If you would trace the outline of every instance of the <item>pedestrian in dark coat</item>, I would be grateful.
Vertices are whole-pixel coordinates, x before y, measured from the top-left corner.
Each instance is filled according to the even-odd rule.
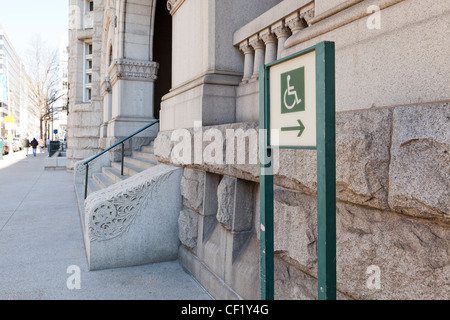
[[[28,155],[28,148],[30,147],[30,143],[28,139],[29,138],[24,138],[22,141],[22,146],[26,156]]]
[[[33,150],[33,155],[35,158],[36,154],[36,149],[39,143],[38,142],[34,137],[33,139],[30,143],[31,146]]]

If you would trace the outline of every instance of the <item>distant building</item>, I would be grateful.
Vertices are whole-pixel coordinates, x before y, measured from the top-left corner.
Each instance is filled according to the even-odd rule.
[[[55,104],[54,110],[54,114],[53,129],[58,131],[54,138],[57,139],[64,139],[66,135],[67,129],[68,108],[69,102],[68,94],[69,92],[68,65],[68,51],[67,49],[68,45],[67,38],[62,40],[59,50],[58,57],[59,57],[58,68],[57,95],[59,98]]]
[[[1,135],[13,134],[15,136],[21,136],[35,135],[38,133],[39,121],[29,100],[29,91],[31,88],[29,76],[27,74],[19,56],[15,50],[3,27],[0,24],[0,107]],[[5,123],[5,117],[13,117],[14,121],[13,125]]]

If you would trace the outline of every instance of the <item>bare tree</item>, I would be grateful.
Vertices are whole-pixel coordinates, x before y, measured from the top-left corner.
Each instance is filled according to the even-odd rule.
[[[40,137],[45,141],[50,136],[51,124],[53,120],[53,105],[61,96],[57,90],[57,80],[58,82],[57,71],[58,66],[57,59],[57,50],[52,51],[39,35],[33,38],[31,42],[31,48],[26,57],[27,72],[31,79],[31,87],[29,99],[32,106],[34,114],[40,119]]]

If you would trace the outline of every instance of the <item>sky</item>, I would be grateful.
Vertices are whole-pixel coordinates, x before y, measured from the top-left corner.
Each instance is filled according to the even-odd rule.
[[[63,39],[68,37],[68,0],[0,0],[0,22],[7,36],[18,54],[23,58],[29,49],[30,43],[32,38],[38,35],[53,49],[58,49]]]

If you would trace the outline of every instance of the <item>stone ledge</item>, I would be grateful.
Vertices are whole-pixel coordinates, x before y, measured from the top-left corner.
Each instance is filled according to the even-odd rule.
[[[368,7],[373,4],[372,1],[366,1],[352,0],[335,8],[330,10],[330,12],[326,12],[321,16],[316,17],[311,20],[311,26],[303,31],[295,34],[288,38],[285,44],[285,48],[288,49],[304,42],[320,36],[360,19],[370,15],[367,11]],[[377,5],[382,10],[405,0],[381,0]],[[334,19],[326,19],[330,17]]]
[[[450,134],[443,129],[448,127],[448,103],[433,104],[368,110],[361,110],[336,114],[336,130],[337,200],[377,209],[390,210],[404,214],[441,221],[446,224],[450,223],[450,208],[448,192],[448,183],[449,179],[448,162]],[[276,185],[314,195],[316,191],[316,150],[286,150],[279,151],[280,168],[274,176],[274,181]],[[226,151],[224,148],[222,165],[209,163],[195,164],[192,158],[189,163],[175,163],[171,157],[175,144],[171,139],[172,131],[160,132],[155,142],[155,154],[161,163],[172,163],[186,167],[258,182],[260,169],[258,164],[248,164],[249,150],[245,149],[246,164],[225,164]],[[226,137],[226,129],[254,130],[258,134],[258,123],[246,122],[202,128],[202,132],[212,129],[222,133],[222,137]],[[194,138],[194,129],[183,129],[189,134]],[[415,115],[423,113],[422,120],[414,119]],[[418,177],[424,168],[429,173]],[[203,142],[203,152],[210,143]],[[404,138],[408,133],[418,137]],[[421,167],[417,167],[420,159]],[[192,138],[191,146],[194,151]]]

